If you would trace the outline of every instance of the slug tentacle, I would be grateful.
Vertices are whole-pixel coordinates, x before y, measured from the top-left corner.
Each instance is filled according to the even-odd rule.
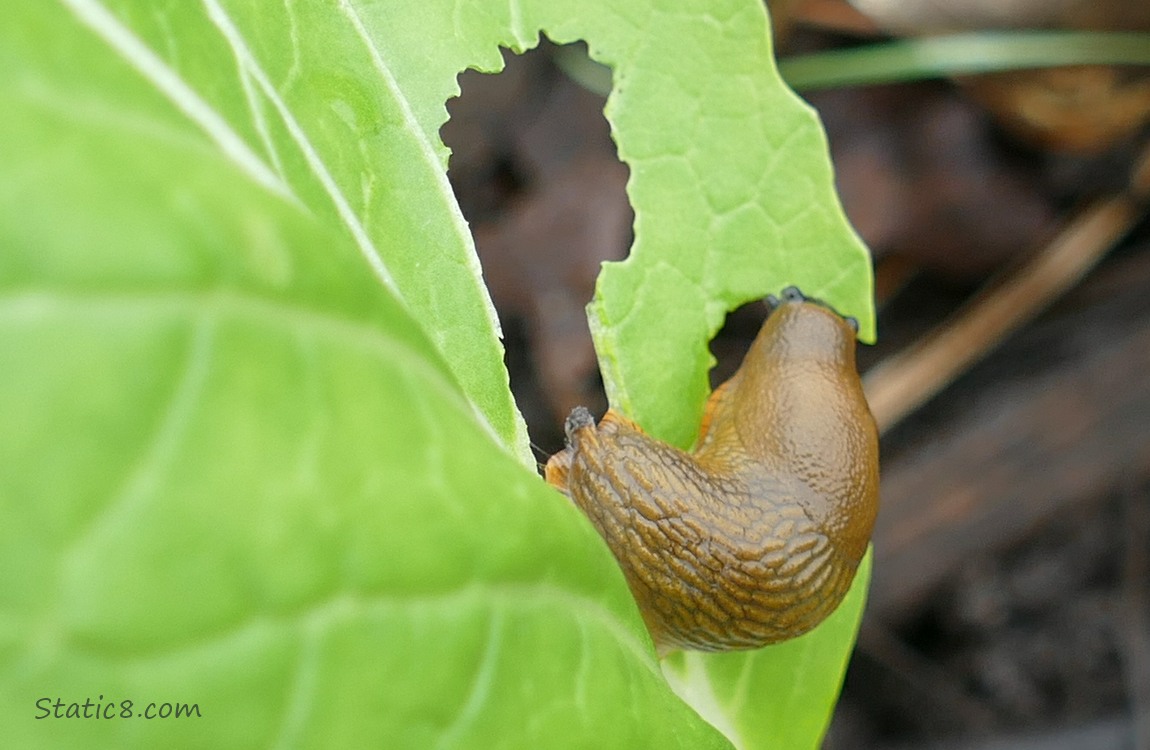
[[[569,447],[549,459],[546,480],[570,496],[596,526],[620,564],[660,653],[679,647],[711,651],[754,648],[807,633],[833,611],[846,593],[869,540],[878,504],[878,439],[855,367],[853,328],[832,310],[808,300],[792,287],[785,290],[736,374],[714,392],[708,402],[696,449],[690,454],[648,436],[635,424],[610,409],[597,426],[587,409],[577,407],[565,423]]]

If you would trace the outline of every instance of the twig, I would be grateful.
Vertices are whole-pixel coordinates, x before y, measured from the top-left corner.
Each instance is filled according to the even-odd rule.
[[[951,321],[943,324],[928,338],[872,368],[864,379],[867,396],[881,433],[888,430],[946,386],[1012,332],[1028,322],[1087,273],[1099,259],[1129,231],[1142,214],[1142,203],[1150,189],[1150,147],[1139,156],[1128,190],[1089,206],[1075,217],[1051,243],[1006,278],[979,293]]]

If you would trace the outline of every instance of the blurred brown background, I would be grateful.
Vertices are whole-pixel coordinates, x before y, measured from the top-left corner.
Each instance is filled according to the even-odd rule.
[[[817,92],[805,96],[825,121],[845,210],[875,255],[880,342],[859,352],[873,406],[883,428],[883,505],[875,535],[876,565],[870,603],[826,748],[1150,749],[1150,224],[1143,217],[1150,186],[1150,73],[1138,68],[1079,67]],[[465,72],[442,137],[453,150],[450,176],[473,233],[504,330],[512,385],[542,459],[561,447],[562,418],[578,403],[600,414],[607,408],[584,315],[600,262],[626,257],[633,219],[625,194],[627,168],[618,162],[602,111],[604,99],[571,78],[571,57],[545,42],[494,76]],[[1150,30],[1150,4],[1143,0],[970,2],[793,0],[772,3],[780,56],[944,31],[1013,28]],[[719,383],[735,369],[766,312],[757,304],[733,313],[712,347],[719,361],[712,378]]]

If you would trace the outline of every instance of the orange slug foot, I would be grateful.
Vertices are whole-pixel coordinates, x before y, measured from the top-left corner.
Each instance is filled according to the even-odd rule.
[[[548,460],[546,480],[570,496],[596,527],[619,562],[660,654],[679,648],[715,651],[756,648],[807,633],[828,616],[844,598],[869,540],[878,506],[878,438],[855,367],[853,327],[832,311],[788,291],[765,323],[738,372],[711,395],[696,449],[690,454],[646,435],[636,424],[609,410],[597,426],[587,409],[576,408],[566,422],[568,447]]]

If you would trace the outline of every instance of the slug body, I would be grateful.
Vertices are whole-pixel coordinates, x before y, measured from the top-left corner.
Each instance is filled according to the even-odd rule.
[[[690,454],[646,435],[636,424],[609,410],[597,426],[587,409],[576,408],[566,422],[568,447],[548,460],[546,480],[567,494],[591,520],[619,562],[661,655],[676,648],[716,651],[754,648],[798,636],[814,628],[836,608],[847,592],[869,540],[878,507],[878,436],[855,366],[855,330],[834,312],[791,289],[767,319],[738,371],[709,398],[696,449]]]

